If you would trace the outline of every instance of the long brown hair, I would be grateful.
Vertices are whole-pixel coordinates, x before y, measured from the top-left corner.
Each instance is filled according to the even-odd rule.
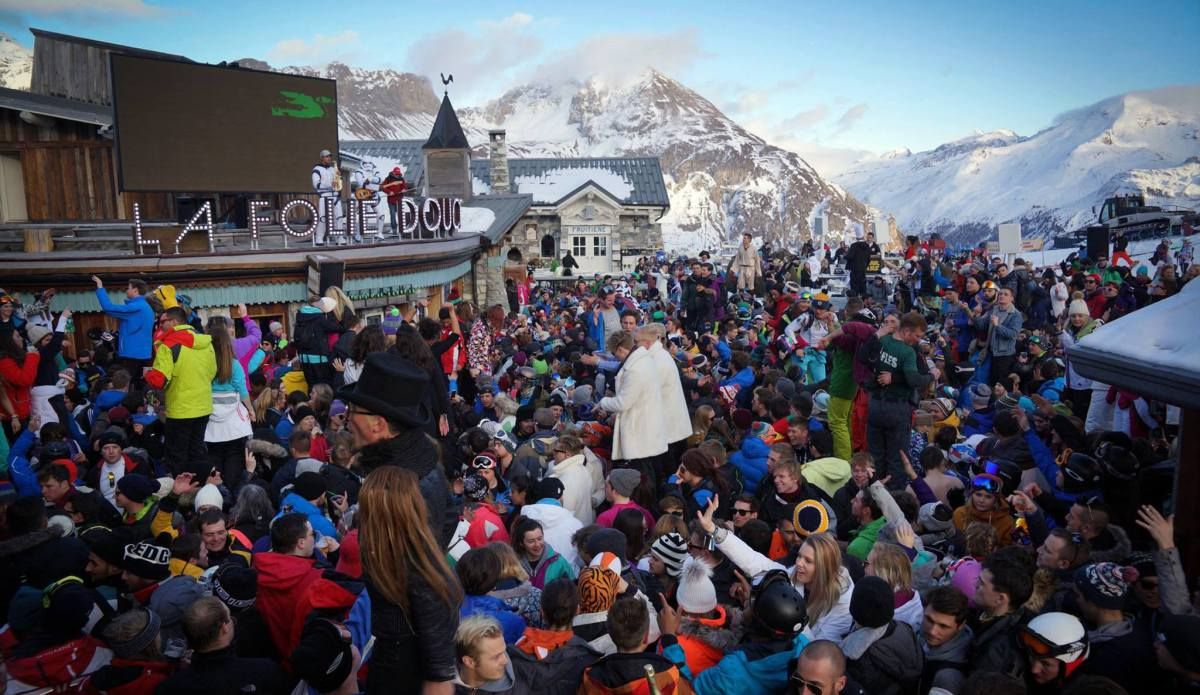
[[[232,378],[235,355],[232,337],[230,335],[230,322],[224,316],[214,316],[209,319],[207,326],[207,331],[211,338],[216,360],[217,369],[215,378],[215,382],[224,383],[229,382]]]
[[[809,536],[803,544],[812,548],[814,554],[815,576],[805,587],[805,596],[810,618],[815,622],[830,612],[837,604],[843,590],[841,575],[841,553],[837,542],[831,534],[827,532]]]
[[[420,491],[416,474],[409,470],[394,466],[382,466],[368,475],[359,493],[360,552],[364,572],[378,591],[390,602],[400,606],[406,613],[410,610],[408,573],[416,571],[445,603],[456,610],[462,599],[462,593],[429,527],[426,505]]]

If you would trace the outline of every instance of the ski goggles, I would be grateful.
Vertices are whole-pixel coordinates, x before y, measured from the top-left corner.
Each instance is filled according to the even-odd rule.
[[[811,302],[813,299],[813,294],[809,291],[804,291],[799,294],[798,299],[802,301],[807,301]]]
[[[496,465],[496,459],[490,456],[484,455],[476,455],[472,460],[471,465],[473,469],[477,470],[494,469]]]
[[[1082,652],[1087,646],[1085,642],[1081,640],[1072,642],[1062,645],[1056,644],[1048,641],[1040,635],[1024,627],[1019,632],[1019,642],[1028,652],[1037,658],[1054,658],[1073,653]]]
[[[976,475],[971,482],[971,487],[973,491],[978,490],[982,490],[994,494],[999,494],[1001,490],[1001,482],[991,475]]]

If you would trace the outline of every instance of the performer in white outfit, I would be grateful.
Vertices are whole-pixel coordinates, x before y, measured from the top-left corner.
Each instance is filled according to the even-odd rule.
[[[314,239],[314,244],[321,247],[325,243],[328,223],[326,210],[327,200],[333,200],[334,222],[334,230],[341,229],[344,218],[340,196],[341,178],[333,159],[332,153],[328,150],[321,150],[320,155],[320,163],[314,166],[312,170],[312,183],[314,191],[321,197],[318,203],[318,223],[315,230]]]

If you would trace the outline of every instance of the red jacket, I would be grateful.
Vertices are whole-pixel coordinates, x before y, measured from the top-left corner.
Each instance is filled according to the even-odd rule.
[[[80,635],[79,637],[42,651],[34,655],[7,660],[8,679],[6,692],[38,692],[47,687],[56,693],[83,693],[84,678],[109,663],[113,655],[102,642],[88,635]]]
[[[153,695],[158,685],[175,671],[175,664],[164,661],[153,661],[131,660],[114,657],[111,663],[90,676],[83,684],[83,692],[90,695]]]
[[[394,174],[389,174],[385,179],[381,185],[381,191],[385,193],[389,204],[395,204],[399,202],[407,188],[405,180],[401,177],[394,177]]]
[[[305,602],[308,589],[321,578],[322,570],[317,567],[313,558],[306,558],[273,552],[266,552],[253,555],[253,565],[258,574],[256,605],[263,619],[278,654],[286,656],[291,654],[299,637],[298,631],[293,635],[293,628],[296,623],[301,604]],[[298,617],[301,624],[305,615]]]
[[[1085,301],[1088,307],[1090,315],[1092,319],[1098,319],[1102,317],[1104,312],[1107,299],[1102,291],[1098,291],[1093,295],[1089,297],[1085,296]]]
[[[9,357],[0,358],[0,376],[3,380],[6,394],[20,420],[27,420],[30,414],[31,404],[30,390],[35,380],[40,362],[40,352],[26,353],[23,363],[19,365],[13,358]]]
[[[453,375],[466,366],[467,360],[467,352],[466,345],[461,335],[459,335],[458,341],[445,351],[441,355],[440,359],[443,372],[448,375]],[[453,332],[448,328],[444,328],[439,336],[439,340],[446,340]]]

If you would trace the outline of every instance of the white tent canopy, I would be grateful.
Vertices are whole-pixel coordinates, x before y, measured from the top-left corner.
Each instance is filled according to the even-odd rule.
[[[1079,342],[1069,353],[1072,364],[1080,374],[1088,378],[1135,392],[1147,398],[1190,409],[1200,409],[1200,282],[1194,281],[1189,283],[1176,295],[1138,310],[1099,328]]]

